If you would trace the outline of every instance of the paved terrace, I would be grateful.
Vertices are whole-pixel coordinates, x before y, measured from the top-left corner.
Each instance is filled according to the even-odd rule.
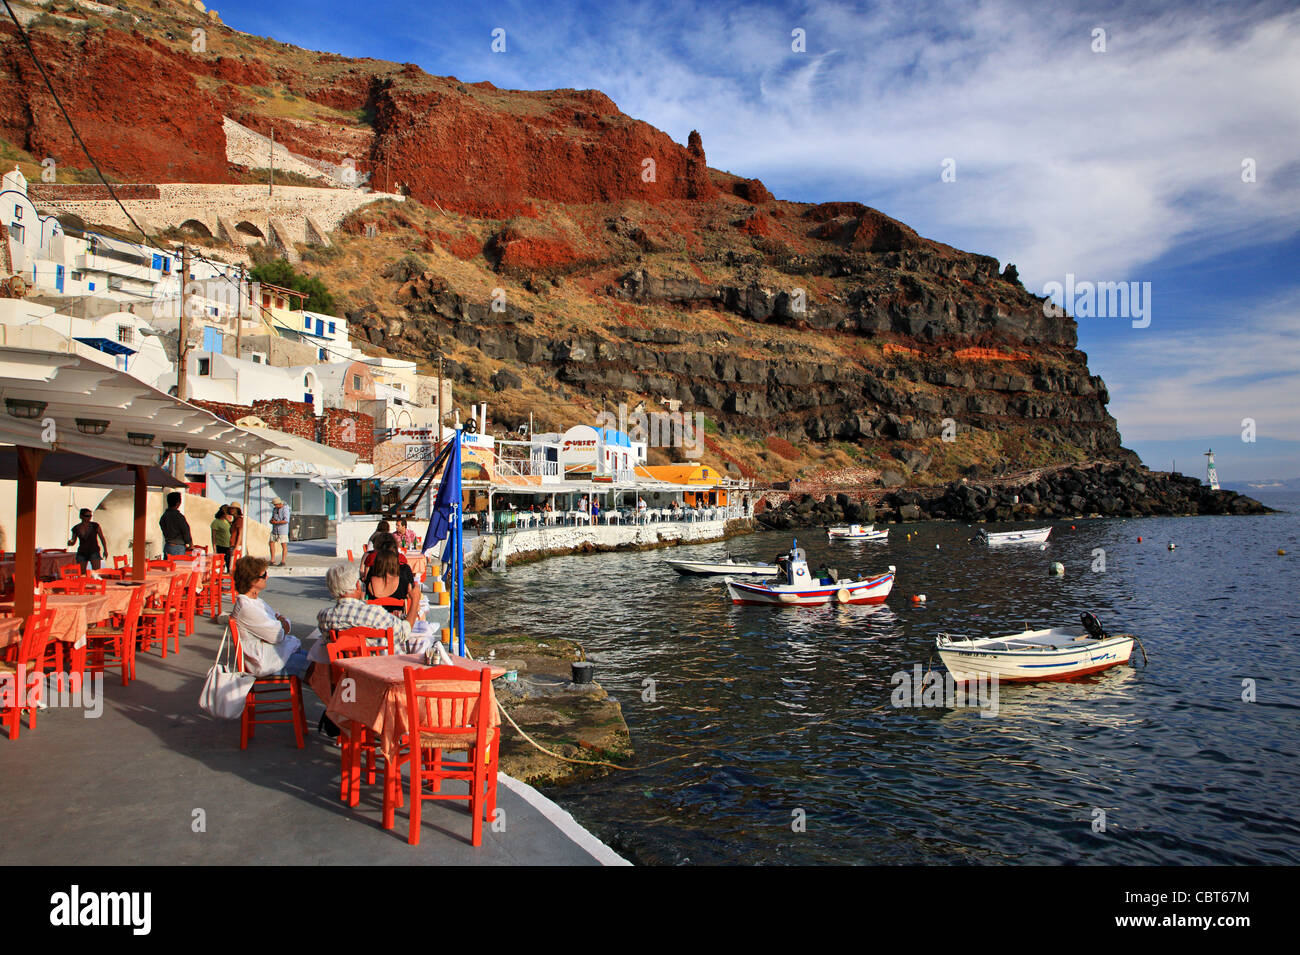
[[[502,775],[497,803],[505,812],[506,831],[494,832],[486,824],[480,848],[469,845],[470,821],[465,803],[425,802],[421,845],[407,846],[407,811],[398,808],[394,830],[380,829],[381,787],[364,787],[360,805],[351,810],[339,801],[339,751],[314,729],[324,706],[304,687],[309,733],[306,749],[296,749],[290,725],[261,727],[246,751],[240,751],[238,721],[217,721],[198,709],[197,700],[224,628],[200,617],[194,635],[164,661],[155,653],[137,657],[137,679],[124,689],[113,673],[105,681],[102,716],[88,720],[80,709],[50,709],[39,712],[35,731],[24,726],[18,741],[0,738],[0,864],[266,864],[572,865],[617,864],[623,861],[533,789]],[[312,630],[316,612],[327,600],[322,579],[306,577],[272,578],[264,597],[291,620],[300,638]],[[206,814],[206,832],[193,832],[196,809]]]

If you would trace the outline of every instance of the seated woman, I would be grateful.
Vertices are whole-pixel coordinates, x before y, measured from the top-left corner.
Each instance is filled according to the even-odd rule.
[[[408,563],[406,556],[400,549],[396,537],[389,532],[372,538],[373,543],[372,548],[362,559],[361,574],[363,579],[369,576],[377,555],[381,550],[392,550],[397,556],[399,561],[403,566]]]
[[[409,566],[399,561],[397,552],[387,547],[377,551],[370,573],[366,578],[364,591],[366,599],[393,598],[404,601],[403,605],[383,608],[412,626],[416,622],[419,605],[420,592]]]
[[[308,665],[307,652],[292,634],[289,621],[272,610],[259,596],[267,584],[268,561],[252,557],[242,557],[235,564],[232,575],[236,594],[231,619],[237,624],[241,645],[245,671],[256,676],[284,675],[302,677]]]

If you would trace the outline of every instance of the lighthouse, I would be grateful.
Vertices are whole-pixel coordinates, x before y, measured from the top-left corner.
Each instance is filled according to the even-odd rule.
[[[1210,488],[1214,490],[1220,490],[1220,486],[1216,470],[1214,453],[1212,449],[1204,453],[1208,460],[1207,465],[1207,483]]]

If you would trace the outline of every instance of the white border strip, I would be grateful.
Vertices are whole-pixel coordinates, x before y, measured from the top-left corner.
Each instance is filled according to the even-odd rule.
[[[502,772],[498,772],[498,780],[513,792],[536,809],[568,838],[592,856],[602,866],[628,866],[632,864],[608,847],[583,827],[568,813],[533,787]]]

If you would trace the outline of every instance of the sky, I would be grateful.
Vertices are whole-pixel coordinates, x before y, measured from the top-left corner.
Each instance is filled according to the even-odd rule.
[[[680,143],[699,129],[710,166],[762,180],[778,198],[804,201],[857,200],[873,206],[940,242],[1016,264],[1026,288],[1061,301],[1068,289],[1091,370],[1105,379],[1124,442],[1153,467],[1203,473],[1203,452],[1213,446],[1224,482],[1300,477],[1300,7],[1282,2],[1094,3],[949,2],[885,3],[724,3],[675,0],[653,3],[425,3],[373,0],[363,10],[337,0],[298,4],[221,0],[221,19],[238,29],[316,50],[416,63],[430,73],[517,89],[596,88],[627,113],[662,129]],[[1128,303],[1112,292],[1090,309],[1089,283],[1123,283]],[[492,51],[495,30],[504,30],[504,52]]]

